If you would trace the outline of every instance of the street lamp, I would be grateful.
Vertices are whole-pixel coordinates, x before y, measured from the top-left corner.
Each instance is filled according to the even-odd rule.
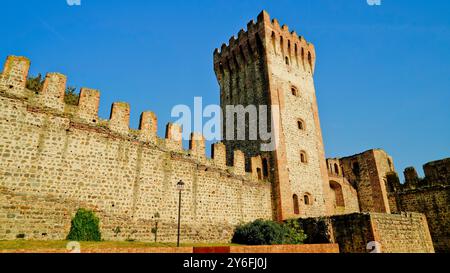
[[[185,184],[181,179],[177,184],[177,189],[179,192],[179,203],[178,220],[178,226],[177,243],[177,247],[181,246],[180,245],[180,235],[181,213],[181,196],[182,192],[184,189]]]

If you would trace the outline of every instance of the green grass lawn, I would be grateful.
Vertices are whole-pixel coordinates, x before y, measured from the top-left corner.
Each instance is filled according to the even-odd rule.
[[[15,240],[11,241],[0,241],[0,250],[28,250],[51,249],[65,249],[69,241],[44,241]],[[176,243],[158,243],[136,242],[123,242],[103,241],[101,242],[80,242],[81,248],[88,249],[101,249],[124,248],[137,248],[160,247],[176,247]],[[198,244],[191,244],[187,243],[185,244],[181,244],[182,247],[201,247],[208,246],[206,247],[219,246],[236,246],[236,244],[222,244],[218,243]]]

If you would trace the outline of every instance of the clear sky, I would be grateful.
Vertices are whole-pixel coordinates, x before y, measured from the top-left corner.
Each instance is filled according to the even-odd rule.
[[[71,86],[101,89],[100,117],[108,119],[112,101],[125,101],[131,104],[131,127],[136,128],[141,111],[151,110],[157,113],[159,120],[159,134],[163,136],[165,124],[171,120],[170,111],[175,104],[193,105],[193,96],[202,96],[205,104],[219,103],[219,88],[213,71],[212,58],[213,50],[234,35],[265,8],[275,18],[315,44],[317,53],[315,81],[327,157],[347,156],[373,148],[382,148],[394,157],[397,171],[402,172],[406,166],[416,166],[421,173],[424,162],[450,157],[450,0],[381,0],[381,6],[368,6],[365,0],[239,0],[195,1],[81,0],[81,6],[68,6],[65,0],[2,0],[0,22],[0,59],[10,55],[24,55],[32,60],[31,74],[57,72],[67,74]]]

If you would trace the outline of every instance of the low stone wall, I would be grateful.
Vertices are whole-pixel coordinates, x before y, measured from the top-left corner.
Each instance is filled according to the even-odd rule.
[[[135,254],[144,253],[149,253],[160,254],[171,253],[175,254],[180,253],[193,253],[193,247],[150,247],[148,248],[110,248],[100,249],[102,248],[96,249],[81,249],[80,253],[106,253],[104,254],[113,253],[137,253]],[[37,250],[27,249],[18,249],[16,250],[0,250],[0,253],[21,253],[25,254],[30,253],[30,254],[35,253],[63,253],[61,254],[68,253],[72,253],[68,250],[62,249],[41,249]]]
[[[434,249],[433,244],[425,215],[420,213],[385,214],[374,213],[376,214],[371,214],[371,224],[375,240],[381,244],[381,251],[387,253],[433,253]]]
[[[341,253],[365,253],[375,251],[386,253],[433,253],[434,250],[425,215],[417,213],[389,214],[375,213],[359,213],[339,216],[316,218],[298,219],[308,237],[307,243],[335,243],[339,244],[339,249]],[[368,247],[369,243],[375,246],[375,241],[379,247],[375,249]]]
[[[315,244],[313,245],[285,245],[263,246],[236,246],[214,247],[159,247],[137,248],[115,248],[81,249],[81,253],[158,253],[188,253],[203,254],[226,253],[339,253],[339,246],[336,244]],[[60,249],[41,249],[37,250],[27,249],[18,249],[16,250],[0,250],[0,253],[70,253],[70,250]]]
[[[311,245],[284,245],[262,246],[239,246],[217,247],[198,247],[194,248],[194,253],[339,253],[339,246],[336,244],[313,244]]]
[[[408,189],[390,194],[390,198],[391,206],[395,212],[406,211],[414,211],[422,213],[426,215],[432,238],[436,252],[443,253],[450,253],[450,207],[449,203],[450,197],[450,185],[435,185],[433,186],[428,186],[415,189]]]

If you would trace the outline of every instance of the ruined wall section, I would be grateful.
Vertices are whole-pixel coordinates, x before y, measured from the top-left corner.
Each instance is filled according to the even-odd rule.
[[[445,159],[424,164],[425,178],[419,178],[415,169],[412,167],[405,169],[405,178],[406,180],[404,184],[400,184],[399,179],[389,181],[389,201],[393,212],[398,213],[404,211],[411,211],[423,213],[426,215],[431,234],[436,252],[449,253],[450,251],[450,182],[449,184],[450,159]]]
[[[374,150],[370,150],[360,154],[340,159],[344,175],[357,190],[360,204],[360,208],[362,212],[371,212],[390,213],[389,203],[386,184],[386,175],[395,171],[392,158],[385,152],[382,150],[376,149]]]
[[[299,219],[299,223],[303,228],[308,236],[307,243],[339,243],[340,253],[367,253],[373,251],[378,251],[375,253],[434,253],[434,250],[425,214],[417,213],[387,214],[388,213],[355,213],[353,214],[317,218]],[[375,242],[378,244],[378,248],[374,250]]]
[[[330,199],[329,201],[333,210],[328,210],[326,215],[333,216],[331,215],[349,214],[353,213],[360,212],[358,197],[358,193],[352,184],[344,177],[342,169],[340,159],[327,159],[327,165],[329,181],[329,187],[328,187]]]

